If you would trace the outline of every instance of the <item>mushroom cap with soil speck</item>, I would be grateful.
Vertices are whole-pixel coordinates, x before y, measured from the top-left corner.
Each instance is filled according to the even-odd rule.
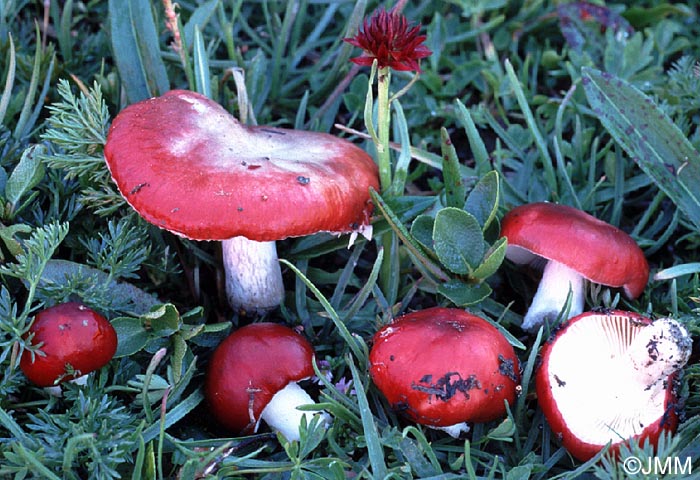
[[[33,353],[25,349],[20,360],[20,368],[28,379],[37,386],[48,387],[83,376],[104,366],[113,358],[117,348],[117,335],[115,330],[106,318],[84,305],[76,302],[68,302],[44,309],[36,314],[27,334],[33,345],[40,345],[39,352]]]
[[[583,462],[590,459],[610,442],[612,454],[617,455],[621,443],[634,439],[640,442],[648,441],[655,446],[662,431],[674,431],[678,423],[676,408],[677,398],[675,383],[676,372],[687,362],[691,351],[692,341],[687,331],[678,321],[670,319],[651,320],[638,314],[616,310],[597,312],[587,312],[573,318],[561,328],[541,350],[541,362],[535,377],[538,401],[552,431],[572,455]]]
[[[506,412],[505,401],[512,403],[515,399],[520,379],[519,363],[512,346],[499,330],[484,319],[459,309],[435,307],[400,316],[375,334],[369,359],[371,378],[393,407],[413,421],[433,427],[448,427],[464,422],[487,422],[504,416]]]
[[[155,225],[188,238],[198,240],[223,240],[239,236],[258,241],[272,241],[319,232],[351,232],[368,224],[371,211],[369,187],[378,188],[377,167],[368,154],[348,141],[323,133],[259,126],[243,126],[219,104],[198,93],[182,90],[173,90],[161,96],[133,104],[121,111],[112,122],[105,147],[106,162],[121,194],[142,217]]]

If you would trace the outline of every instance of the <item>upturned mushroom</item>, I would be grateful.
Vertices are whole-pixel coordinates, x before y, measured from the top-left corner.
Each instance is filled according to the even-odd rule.
[[[275,241],[320,232],[344,233],[357,232],[371,236],[369,188],[379,188],[377,167],[370,156],[352,143],[328,134],[270,127],[242,125],[221,106],[202,95],[190,91],[174,90],[160,96],[131,105],[118,114],[111,125],[105,147],[107,165],[122,196],[146,220],[173,233],[195,240],[222,240],[223,258],[228,300],[234,309],[263,312],[274,308],[282,302],[284,290]]]
[[[261,420],[265,421],[270,428],[281,433],[289,441],[300,439],[299,427],[303,416],[310,422],[310,417],[319,412],[297,410],[297,406],[314,404],[313,398],[296,383],[309,378],[314,374],[312,362],[314,351],[308,340],[294,330],[282,325],[263,322],[245,326],[232,333],[217,347],[209,361],[205,383],[205,392],[212,414],[224,428],[243,434],[251,434],[257,431]],[[327,414],[320,413],[326,420]]]
[[[579,314],[584,311],[584,280],[611,287],[621,288],[627,298],[634,299],[642,293],[648,281],[649,267],[643,252],[632,238],[625,232],[582,211],[569,206],[542,202],[518,206],[509,211],[502,219],[501,236],[507,238],[508,244],[506,258],[519,265],[545,263],[540,283],[522,323],[523,330],[533,330],[547,322],[554,322],[566,304],[567,297],[571,292],[571,300],[567,319]]]
[[[37,313],[26,335],[31,344],[39,346],[39,351],[24,350],[19,365],[25,376],[34,384],[41,387],[52,387],[62,382],[77,379],[103,367],[111,360],[117,350],[117,336],[115,330],[106,318],[84,305],[76,302],[69,302],[47,308]]]
[[[402,315],[378,331],[374,336],[369,358],[371,379],[393,408],[414,422],[443,430],[455,438],[469,429],[467,422],[483,423],[503,417],[506,413],[506,403],[514,402],[520,379],[519,363],[513,348],[505,337],[492,325],[484,319],[460,309],[435,307]]]
[[[586,312],[568,321],[541,350],[541,364],[536,374],[536,387],[538,402],[553,433],[573,456],[582,461],[588,460],[610,443],[610,454],[617,455],[621,444],[633,439],[641,443],[648,440],[654,447],[663,431],[675,431],[678,423],[675,376],[688,360],[691,352],[692,340],[684,326],[676,320],[665,318],[654,320],[629,312],[614,310],[597,312]]]

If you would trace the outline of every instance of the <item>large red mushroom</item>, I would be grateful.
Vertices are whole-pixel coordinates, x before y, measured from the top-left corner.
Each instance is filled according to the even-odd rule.
[[[537,398],[552,431],[573,456],[582,461],[588,460],[610,443],[610,453],[617,455],[621,444],[631,439],[656,445],[662,432],[675,430],[679,421],[676,409],[678,399],[674,381],[676,373],[688,362],[693,343],[688,332],[680,322],[666,318],[654,320],[629,312],[613,310],[584,313],[569,320],[541,350],[541,364],[536,373]]]
[[[300,439],[299,427],[303,416],[309,420],[316,412],[298,410],[297,406],[315,404],[308,393],[299,386],[298,382],[313,376],[313,347],[307,339],[289,327],[267,322],[246,325],[232,333],[217,347],[209,361],[205,383],[205,394],[213,415],[222,426],[237,433],[250,434],[257,431],[261,419],[272,429],[279,432],[289,441]]]
[[[283,298],[284,289],[274,241],[321,232],[370,234],[370,187],[378,188],[377,167],[370,156],[352,143],[328,134],[270,127],[242,125],[221,106],[204,96],[190,91],[174,90],[160,96],[131,105],[118,114],[111,125],[105,148],[106,163],[119,190],[130,205],[147,221],[184,237],[197,240],[222,240],[227,295],[233,308],[250,311],[264,311],[277,307]]]
[[[513,348],[505,337],[492,325],[484,319],[460,309],[435,307],[402,315],[375,333],[369,358],[371,379],[393,407],[414,422],[443,430],[455,437],[468,429],[467,422],[483,423],[503,417],[506,413],[506,403],[514,402],[520,379],[519,363]]]
[[[507,238],[508,244],[506,257],[517,264],[537,264],[545,262],[541,280],[522,324],[523,330],[533,330],[547,322],[554,322],[564,307],[570,292],[571,300],[567,319],[579,314],[584,311],[584,280],[612,287],[621,288],[628,299],[637,298],[643,291],[648,281],[649,267],[643,252],[632,238],[625,232],[582,211],[569,206],[542,202],[518,206],[509,211],[502,220],[501,236]]]
[[[117,336],[115,330],[106,318],[84,305],[76,302],[69,302],[50,307],[40,311],[36,314],[27,334],[27,338],[33,345],[38,345],[38,351],[24,350],[20,360],[20,369],[31,382],[40,387],[51,387],[65,381],[81,378],[92,372],[101,368],[111,360],[117,350]]]

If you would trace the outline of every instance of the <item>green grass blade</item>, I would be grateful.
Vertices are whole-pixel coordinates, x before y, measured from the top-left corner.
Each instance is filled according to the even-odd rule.
[[[558,187],[552,159],[550,155],[545,141],[535,119],[526,97],[510,61],[506,60],[505,65],[506,71],[518,103],[523,113],[528,127],[534,138],[537,147],[539,151],[544,170],[544,177],[554,199],[558,199]]]
[[[342,321],[336,311],[322,293],[297,267],[287,260],[280,259],[281,263],[289,267],[306,285],[316,297],[330,317],[338,330],[340,335],[344,339],[355,356],[359,359],[363,359],[364,355],[358,343]],[[381,258],[378,257],[377,262],[381,263]]]
[[[158,36],[151,9],[151,2],[147,0],[109,0],[109,23],[112,48],[121,80],[124,85],[128,101],[132,103],[165,93],[169,88],[169,83],[165,67],[160,55]]]
[[[31,79],[25,95],[23,106],[18,120],[14,130],[13,135],[16,139],[20,139],[26,136],[33,127],[30,121],[30,115],[38,87],[40,72],[41,74],[41,64],[42,58],[41,43],[37,41],[35,51]],[[40,33],[38,25],[36,27],[36,38],[40,38]]]
[[[212,96],[209,64],[207,54],[206,47],[199,26],[195,26],[194,31],[193,56],[194,60],[194,69],[195,85],[196,91],[210,98]]]
[[[447,207],[463,208],[467,194],[465,185],[460,173],[459,167],[460,163],[457,153],[446,128],[442,127],[440,130],[441,138],[441,151],[443,159],[443,179],[445,187],[445,201]]]
[[[367,447],[369,459],[372,470],[372,477],[379,479],[385,478],[387,474],[387,467],[384,458],[384,454],[379,437],[378,429],[371,411],[369,405],[361,379],[360,374],[352,359],[348,356],[346,360],[351,372],[356,393],[357,401],[360,411],[365,441]]]
[[[589,68],[583,68],[584,88],[590,105],[604,126],[614,138],[637,163],[640,167],[695,225],[700,229],[700,154],[666,114],[647,96],[633,86],[623,80],[608,74]]]
[[[462,123],[469,142],[470,147],[473,153],[477,172],[479,176],[486,174],[492,168],[487,150],[485,145],[469,111],[458,98],[455,102],[457,108],[456,113],[458,120]]]
[[[0,124],[3,124],[9,103],[12,96],[12,88],[14,83],[16,68],[16,57],[14,43],[11,35],[8,36],[9,42],[9,59],[7,67],[7,75],[2,96],[0,99]]]

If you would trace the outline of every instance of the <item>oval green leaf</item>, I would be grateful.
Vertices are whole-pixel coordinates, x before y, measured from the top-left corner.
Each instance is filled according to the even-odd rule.
[[[433,239],[434,219],[428,215],[418,215],[413,222],[411,226],[410,233],[414,240],[415,240],[428,251],[433,251]]]
[[[476,279],[483,280],[494,274],[498,269],[505,258],[507,247],[507,240],[505,237],[501,237],[488,249],[481,264],[473,271],[471,276]]]
[[[464,204],[464,210],[473,215],[481,225],[483,230],[486,230],[496,215],[500,196],[500,185],[498,171],[492,170],[484,175],[477,183],[470,192]]]
[[[457,306],[466,306],[478,303],[490,295],[492,290],[487,283],[469,284],[456,280],[451,280],[438,286],[438,292],[444,296]]]
[[[480,224],[472,215],[458,208],[447,207],[441,210],[436,214],[433,232],[433,241],[434,249],[441,263],[452,272],[458,274],[470,274],[481,262],[484,252],[484,239]]]

